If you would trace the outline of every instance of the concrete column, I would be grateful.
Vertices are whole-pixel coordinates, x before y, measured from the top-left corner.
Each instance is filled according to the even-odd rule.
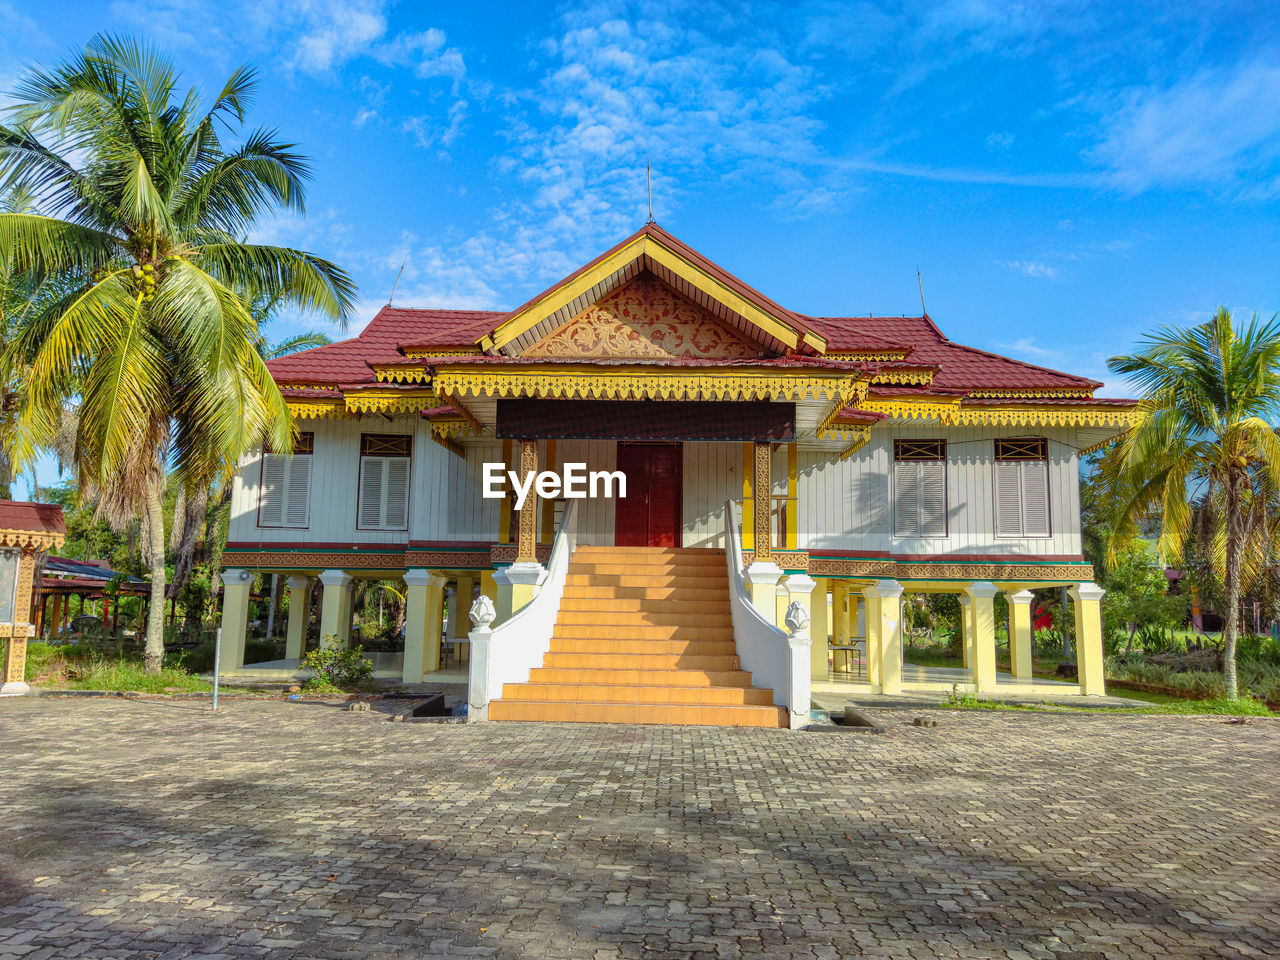
[[[837,580],[832,582],[832,642],[837,645],[847,645],[853,634],[849,606],[851,598],[847,581]]]
[[[457,612],[453,619],[454,629],[450,636],[466,641],[470,629],[469,612],[473,599],[476,578],[470,574],[458,574],[456,581],[456,599]]]
[[[287,581],[289,592],[289,612],[287,625],[285,658],[290,659],[299,659],[305,654],[305,637],[309,611],[310,588],[311,584],[310,578],[303,576],[290,576]]]
[[[244,663],[249,595],[254,576],[249,570],[233,568],[222,570],[221,577],[223,585],[221,654],[219,669],[221,673],[232,673],[243,667]]]
[[[1105,669],[1101,619],[1101,601],[1106,591],[1092,583],[1081,583],[1069,588],[1073,602],[1076,639],[1076,655],[1080,693],[1087,695],[1105,696]]]
[[[782,575],[782,569],[771,561],[755,560],[749,566],[745,572],[752,603],[768,622],[776,623],[776,587]]]
[[[825,683],[829,677],[829,623],[828,594],[830,581],[826,579],[817,579],[813,593],[810,607],[811,617],[810,632],[812,639],[810,650],[811,658],[811,680]]]
[[[960,616],[958,627],[961,633],[961,649],[964,668],[969,670],[971,661],[970,648],[973,633],[971,619],[971,606],[969,597],[962,593],[959,597],[960,609]]]
[[[422,683],[425,674],[439,669],[444,577],[423,569],[409,569],[404,576],[406,587],[406,628],[402,680],[406,683]]]
[[[993,600],[998,589],[988,581],[972,583],[966,590],[970,601],[972,631],[971,652],[971,667],[973,679],[977,692],[982,693],[995,692],[996,686],[995,632]]]
[[[1032,626],[1031,607],[1034,595],[1030,590],[1007,593],[1009,608],[1009,641],[1011,660],[1011,672],[1015,679],[1028,682],[1032,680],[1033,663],[1032,658]]]
[[[443,638],[454,638],[458,611],[457,591],[455,587],[445,587],[445,618]]]
[[[536,596],[546,575],[546,569],[537,562],[518,561],[504,569],[506,579],[509,584],[509,602],[502,606],[509,608],[509,615],[514,616]]]
[[[790,601],[790,592],[787,587],[788,576],[784,576],[778,582],[775,588],[775,609],[774,623],[781,630],[787,632],[785,619]]]
[[[879,580],[862,591],[866,606],[866,631],[868,658],[868,680],[880,687],[880,692],[893,695],[901,693],[902,633],[901,600],[903,589],[900,583],[894,580]]]
[[[493,587],[496,618],[495,623],[500,625],[510,619],[512,612],[512,584],[507,574],[507,567],[500,567],[492,573],[491,580]]]
[[[350,575],[340,570],[326,570],[320,574],[319,579],[323,586],[321,613],[321,647],[334,646],[344,650],[349,644],[351,620],[351,609],[350,596],[354,581]]]

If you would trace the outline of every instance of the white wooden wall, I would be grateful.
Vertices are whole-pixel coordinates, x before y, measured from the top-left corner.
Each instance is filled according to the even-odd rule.
[[[686,442],[683,446],[683,547],[724,548],[724,505],[726,500],[742,498],[743,444],[735,442]]]
[[[1077,443],[1074,428],[1043,430],[985,428],[941,429],[935,425],[892,424],[876,427],[868,444],[844,462],[834,452],[801,448],[799,456],[799,547],[903,555],[1076,555],[1080,554]],[[465,461],[430,440],[428,423],[411,417],[383,421],[307,421],[305,428],[316,433],[308,529],[257,527],[259,456],[246,457],[234,481],[230,540],[247,543],[404,543],[409,540],[496,542],[503,501],[482,498],[483,462],[502,460],[502,441],[467,443]],[[1006,539],[994,537],[993,439],[1034,433],[1049,437],[1051,537],[1042,539]],[[949,536],[927,539],[892,537],[892,508],[888,492],[893,438],[947,438]],[[360,432],[407,433],[414,435],[409,531],[356,530],[356,511]],[[690,442],[683,445],[683,544],[687,547],[723,547],[723,504],[742,495],[743,446],[739,443]],[[587,463],[587,471],[616,469],[616,443],[605,440],[562,440],[557,442],[556,467],[568,461]],[[616,501],[586,499],[580,503],[579,536],[583,544],[612,544]],[[774,493],[786,494],[786,446],[774,456]],[[540,463],[546,465],[546,444],[540,444]]]
[[[800,450],[799,503],[799,544],[800,548],[925,555],[968,554],[1021,556],[1040,555],[1077,555],[1082,551],[1079,530],[1078,458],[1075,428],[940,428],[936,425],[891,424],[874,428],[870,442],[844,462],[833,453],[808,449]],[[1043,435],[1049,439],[1051,537],[1030,539],[996,538],[994,531],[994,438]],[[893,438],[942,438],[947,440],[948,537],[942,538],[900,538],[892,536],[892,507],[889,491]]]
[[[453,461],[460,465],[462,461],[431,440],[427,423],[415,418],[396,418],[388,420],[303,421],[301,429],[315,433],[308,524],[307,528],[261,528],[257,524],[261,456],[254,454],[244,458],[233,482],[230,541],[258,544],[306,543],[403,544],[409,539],[448,540],[449,491],[455,488]],[[413,435],[410,489],[410,531],[357,530],[356,520],[360,433],[403,434]]]

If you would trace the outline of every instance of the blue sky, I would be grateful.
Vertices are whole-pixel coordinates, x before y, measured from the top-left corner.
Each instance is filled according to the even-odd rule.
[[[1265,3],[759,3],[398,4],[379,0],[69,2],[17,5],[0,0],[0,85],[7,89],[29,62],[49,64],[99,30],[145,35],[179,62],[189,83],[213,90],[241,62],[258,66],[263,84],[250,121],[277,129],[315,162],[307,219],[263,223],[259,238],[312,249],[341,263],[357,278],[364,298],[356,330],[385,302],[402,262],[398,305],[512,307],[639,227],[645,218],[645,159],[653,158],[655,217],[664,227],[788,307],[811,314],[919,313],[918,267],[930,313],[954,340],[1109,381],[1104,361],[1156,325],[1204,320],[1218,304],[1269,316],[1280,308],[1277,205],[1280,190],[1280,19]],[[321,326],[311,318],[288,316],[276,322],[274,337]]]

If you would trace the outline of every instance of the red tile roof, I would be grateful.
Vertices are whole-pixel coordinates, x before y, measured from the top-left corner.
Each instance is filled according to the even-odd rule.
[[[374,380],[369,364],[402,363],[406,360],[400,349],[401,344],[416,343],[451,346],[472,344],[504,314],[487,311],[400,308],[387,306],[382,308],[364,330],[355,338],[304,351],[267,362],[268,368],[278,382],[332,383]]]
[[[870,336],[912,348],[909,361],[939,368],[932,385],[939,388],[974,389],[1065,388],[1092,389],[1102,385],[1097,381],[1049,369],[950,341],[928,316],[916,317],[813,317],[812,322],[828,337],[828,352],[858,349],[863,337]]]
[[[885,361],[883,367],[904,366],[934,369],[933,384],[928,388],[878,387],[872,391],[878,395],[921,393],[961,394],[984,390],[1059,390],[1092,392],[1100,383],[950,341],[927,315],[919,317],[812,317],[794,313],[764,296],[654,224],[649,224],[565,279],[569,281],[641,236],[649,235],[709,275],[801,331],[814,331],[826,338],[828,354],[905,351],[906,361]],[[375,382],[371,365],[409,363],[403,349],[472,346],[506,320],[545,296],[547,290],[511,312],[383,307],[359,337],[270,361],[268,367],[280,384],[322,384],[338,388]],[[856,367],[858,362],[839,361],[831,357],[793,356],[735,362],[695,359],[660,361],[673,366],[722,366],[753,365],[832,368],[838,366]],[[450,357],[435,362],[489,364],[538,364],[550,361],[480,355]],[[635,359],[576,361],[556,358],[555,363],[577,362],[603,364],[644,362]]]
[[[26,532],[47,532],[65,534],[66,530],[61,507],[53,504],[0,500],[0,530],[18,530]]]

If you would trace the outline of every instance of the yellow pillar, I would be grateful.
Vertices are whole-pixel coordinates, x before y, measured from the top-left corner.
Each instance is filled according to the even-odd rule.
[[[486,596],[496,604],[497,598],[497,588],[494,578],[494,573],[490,570],[482,570],[479,575],[479,579],[480,585],[479,590],[480,594]],[[469,633],[470,628],[469,609],[465,627],[463,629]]]
[[[305,632],[308,618],[310,579],[304,576],[290,576],[287,581],[290,594],[289,612],[286,635],[286,646],[285,655],[286,659],[299,659],[305,654]]]
[[[826,579],[817,579],[810,606],[811,623],[810,630],[812,638],[811,651],[811,678],[815,681],[827,682],[829,675],[829,641],[828,596],[830,581]]]
[[[1024,590],[1007,594],[1009,606],[1009,632],[1011,663],[1011,673],[1016,680],[1028,682],[1032,680],[1033,671],[1032,650],[1032,628],[1031,607],[1034,596],[1030,590]]]
[[[555,533],[554,513],[556,501],[552,499],[546,499],[541,502],[541,522],[538,541],[541,544],[553,544]],[[557,447],[556,440],[550,438],[546,443],[546,469],[552,471],[557,470]]]
[[[784,544],[787,549],[797,549],[798,545],[798,447],[796,443],[787,444],[788,469],[785,537]]]
[[[528,493],[519,512],[517,563],[537,563],[537,523],[539,499],[534,484],[530,483]],[[529,475],[538,473],[537,441],[533,440],[520,440],[520,463],[518,472],[522,482],[528,482]],[[519,609],[519,605],[512,608]]]
[[[790,592],[787,587],[787,581],[791,578],[782,576],[775,587],[774,624],[786,633],[785,618],[790,601]]]
[[[349,645],[351,621],[351,593],[354,579],[342,570],[325,570],[319,577],[323,586],[321,605],[321,646],[335,646],[339,649],[344,649]]]
[[[1101,619],[1101,601],[1106,591],[1092,583],[1081,583],[1070,588],[1074,610],[1076,641],[1076,654],[1080,693],[1087,695],[1105,696],[1105,669]]]
[[[466,661],[469,657],[469,643],[467,639],[471,626],[469,614],[473,600],[475,577],[470,574],[459,574],[457,578],[456,593],[455,593],[457,609],[453,618],[454,628],[454,636],[458,641],[456,648],[458,652],[460,661]]]
[[[963,667],[968,670],[971,664],[970,645],[973,633],[971,618],[971,606],[969,597],[965,594],[961,594],[958,599],[960,604],[960,616],[958,625],[961,635],[961,647]]]
[[[974,582],[967,590],[970,602],[972,632],[971,651],[971,664],[973,679],[977,693],[994,692],[996,688],[995,631],[993,599],[998,590],[990,582]]]
[[[409,569],[404,576],[406,587],[406,622],[404,660],[401,679],[406,683],[422,683],[425,674],[437,671],[439,667],[444,590],[446,578],[439,574],[420,569]]]
[[[742,513],[741,536],[742,547],[745,551],[754,549],[754,534],[755,524],[754,499],[752,483],[754,472],[753,443],[745,442],[743,446],[742,490]]]
[[[773,546],[772,515],[772,444],[765,442],[755,442],[753,446],[753,473],[752,482],[754,505],[754,563],[771,562]]]
[[[5,661],[0,679],[0,695],[16,696],[29,693],[29,686],[25,681],[25,667],[29,634],[35,632],[30,620],[33,597],[38,596],[38,589],[33,589],[33,584],[36,555],[35,550],[23,550],[19,557],[14,593],[15,605],[12,616],[12,629],[7,641]]]
[[[901,694],[902,634],[901,599],[903,591],[901,584],[893,580],[879,580],[865,588],[862,592],[866,604],[865,625],[867,640],[869,682],[879,685],[881,693],[893,695]]]
[[[222,632],[219,671],[227,674],[243,668],[250,587],[253,581],[252,572],[242,569],[227,569],[222,571],[221,577],[224,587],[223,594],[221,628]]]

